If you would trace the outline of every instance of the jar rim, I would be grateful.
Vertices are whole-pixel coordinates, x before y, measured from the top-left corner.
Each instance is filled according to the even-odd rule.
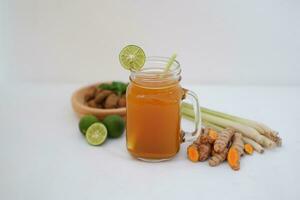
[[[155,82],[159,82],[169,80],[180,80],[180,76],[181,72],[180,63],[176,60],[175,59],[171,66],[167,72],[164,71],[165,69],[166,64],[168,63],[170,58],[166,57],[154,56],[149,56],[151,57],[147,57],[144,65],[142,69],[138,71],[131,71],[130,79],[133,80],[137,77],[142,77],[144,81]]]

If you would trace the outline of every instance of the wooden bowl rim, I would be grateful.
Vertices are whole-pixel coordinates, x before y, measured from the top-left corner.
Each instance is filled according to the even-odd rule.
[[[115,113],[117,112],[125,114],[126,112],[126,107],[120,108],[107,109],[97,108],[93,108],[88,106],[83,103],[80,102],[79,99],[78,95],[83,91],[88,89],[92,87],[101,84],[99,83],[94,83],[96,84],[91,84],[87,86],[82,87],[75,91],[73,94],[71,99],[74,104],[82,109],[87,111],[90,112],[107,113],[107,114],[111,113]],[[108,83],[110,82],[106,82],[104,83]]]

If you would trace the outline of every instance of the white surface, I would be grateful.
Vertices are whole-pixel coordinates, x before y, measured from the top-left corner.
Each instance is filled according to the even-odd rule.
[[[98,81],[100,77],[110,80],[127,78],[127,72],[120,70],[118,55],[121,48],[128,43],[135,43],[143,47],[148,55],[170,56],[174,52],[178,53],[178,58],[182,65],[185,80],[195,84],[211,83],[230,84],[253,84],[300,85],[300,39],[300,0],[250,0],[246,1],[236,0],[219,1],[215,0],[168,0],[160,1],[124,0],[120,1],[112,0],[45,0],[41,1],[33,0],[0,0],[0,79],[11,80],[30,80],[63,82],[67,81],[71,82],[86,81],[87,77],[92,82]]]
[[[215,168],[209,167],[207,163],[192,163],[187,160],[185,154],[186,144],[182,145],[182,149],[173,160],[161,163],[146,163],[132,159],[126,151],[124,136],[119,139],[107,141],[103,146],[93,147],[87,144],[78,130],[78,121],[73,112],[70,105],[70,97],[72,92],[81,85],[53,84],[26,84],[12,85],[7,83],[0,86],[1,95],[0,114],[1,133],[0,146],[0,199],[6,200],[25,199],[98,199],[216,199],[245,200],[288,199],[293,200],[300,199],[299,183],[300,177],[299,169],[300,137],[298,125],[300,109],[299,105],[300,87],[228,87],[214,86],[188,87],[198,92],[202,104],[209,107],[265,122],[279,131],[283,139],[283,147],[268,151],[261,155],[256,153],[252,156],[243,157],[241,164],[241,170],[237,172],[233,171],[225,164]]]

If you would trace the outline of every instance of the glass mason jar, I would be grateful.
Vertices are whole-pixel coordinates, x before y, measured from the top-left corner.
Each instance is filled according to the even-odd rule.
[[[179,61],[175,61],[167,72],[163,72],[169,59],[161,57],[150,57],[146,59],[144,67],[139,71],[132,71],[130,77],[130,83],[128,86],[126,95],[127,109],[126,134],[127,148],[131,155],[139,159],[147,161],[160,161],[170,159],[176,155],[180,148],[180,142],[196,138],[200,132],[198,129],[200,111],[197,96],[192,92],[184,89],[180,86],[181,72]],[[180,109],[182,100],[189,97],[193,103],[195,115],[195,130],[191,133],[190,137],[181,130],[181,113]]]

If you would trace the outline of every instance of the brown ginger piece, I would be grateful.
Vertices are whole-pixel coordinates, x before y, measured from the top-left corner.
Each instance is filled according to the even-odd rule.
[[[102,104],[107,97],[114,92],[110,91],[111,90],[102,90],[98,92],[95,97],[95,102],[98,104]]]
[[[239,170],[240,168],[240,157],[243,155],[244,151],[244,143],[242,139],[242,135],[239,133],[237,131],[234,135],[232,144],[229,150],[227,157],[227,161],[231,168],[235,170]]]
[[[120,97],[114,93],[110,94],[106,99],[104,104],[104,108],[116,108],[118,104],[118,102]]]
[[[213,167],[218,165],[222,163],[226,158],[227,157],[228,149],[226,146],[225,148],[222,152],[218,153],[214,151],[212,152],[212,156],[209,160],[208,163],[209,161],[209,165]]]
[[[126,96],[124,95],[122,95],[118,102],[118,107],[126,107]]]
[[[235,131],[234,130],[230,128],[228,128],[224,129],[224,130],[220,132],[218,137],[214,143],[214,150],[216,153],[220,153],[224,151],[232,137]]]

